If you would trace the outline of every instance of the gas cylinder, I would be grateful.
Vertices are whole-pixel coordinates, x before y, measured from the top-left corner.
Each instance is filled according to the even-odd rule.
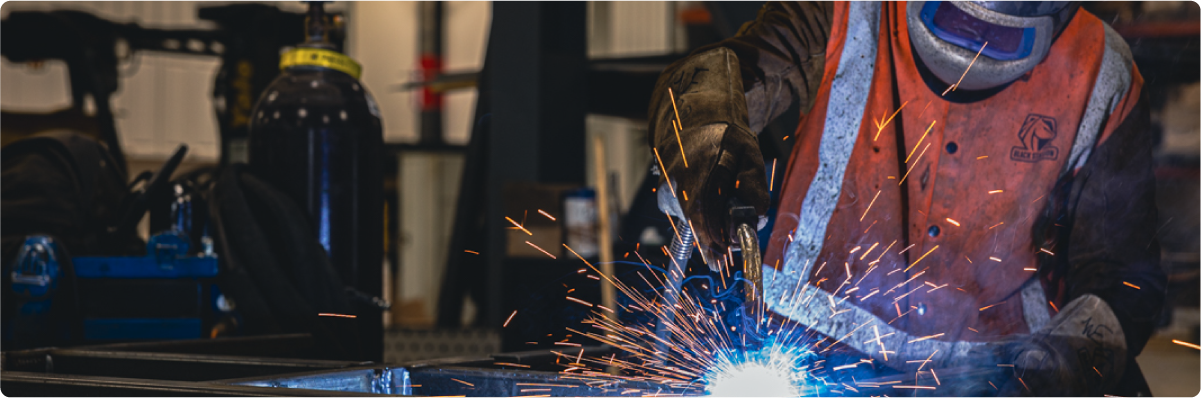
[[[325,17],[320,3],[312,2],[307,25],[308,40],[282,56],[280,65],[282,72],[263,92],[252,112],[249,137],[249,171],[291,197],[307,214],[313,234],[325,249],[344,284],[370,296],[380,297],[383,247],[382,125],[377,106],[369,93],[358,80],[361,68],[357,62],[335,50],[325,37]],[[380,312],[358,314],[368,325],[360,325],[360,331],[382,329]],[[382,335],[368,337],[372,342],[378,337],[382,341]]]

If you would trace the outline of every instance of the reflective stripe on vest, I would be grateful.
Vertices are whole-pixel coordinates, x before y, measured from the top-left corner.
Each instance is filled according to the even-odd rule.
[[[784,271],[796,271],[795,276],[800,278],[796,285],[808,283],[809,273],[807,268],[821,253],[828,223],[841,195],[844,175],[862,120],[873,75],[877,51],[881,4],[877,2],[851,2],[848,11],[847,37],[835,77],[831,84],[828,107],[825,117],[825,125],[819,149],[820,165],[804,199],[796,231],[785,255]],[[782,279],[792,279],[791,274]]]

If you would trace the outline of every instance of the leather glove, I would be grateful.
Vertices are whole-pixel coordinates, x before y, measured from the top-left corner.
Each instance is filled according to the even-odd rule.
[[[716,48],[684,59],[668,67],[658,80],[652,98],[649,117],[649,140],[657,155],[661,166],[660,185],[671,188],[658,191],[659,195],[670,195],[671,199],[659,200],[661,211],[672,213],[663,203],[677,201],[683,215],[690,221],[701,248],[723,253],[728,245],[728,213],[732,197],[754,207],[760,216],[765,214],[770,203],[766,174],[756,135],[747,128],[747,111],[738,62],[733,52],[725,48]],[[681,129],[677,137],[673,123],[678,113]]]
[[[1089,294],[1073,300],[1045,326],[1029,338],[1010,346],[1015,372],[1032,392],[1024,393],[1038,395],[1100,395],[1109,391],[1116,385],[1125,369],[1127,348],[1125,336],[1117,318],[1108,304],[1097,296]]]
[[[1079,297],[1068,304],[1041,329],[1029,335],[1021,335],[984,345],[949,365],[962,369],[975,368],[974,377],[963,377],[953,383],[945,383],[938,393],[960,396],[1000,395],[1047,396],[1098,396],[1111,391],[1119,380],[1126,364],[1126,340],[1118,321],[1108,304],[1097,296],[1089,294]],[[992,369],[983,375],[977,371],[984,369]]]

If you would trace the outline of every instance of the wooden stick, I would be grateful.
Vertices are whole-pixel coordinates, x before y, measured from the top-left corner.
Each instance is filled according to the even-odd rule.
[[[603,141],[599,135],[593,135],[594,158],[594,174],[597,193],[596,209],[597,213],[599,259],[601,272],[610,277],[614,277],[611,224],[610,215],[608,172]],[[615,301],[615,287],[610,283],[601,283],[601,305],[611,309],[616,308]],[[616,316],[610,312],[602,312],[606,318],[612,319]]]

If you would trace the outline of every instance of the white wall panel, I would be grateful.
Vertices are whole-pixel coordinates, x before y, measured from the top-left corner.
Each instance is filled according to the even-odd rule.
[[[1178,86],[1170,90],[1169,99],[1163,108],[1151,116],[1163,126],[1163,137],[1160,149],[1161,153],[1183,156],[1197,156],[1201,143],[1201,123],[1198,119],[1197,111],[1201,108],[1201,83],[1194,82],[1190,84]]]
[[[348,37],[354,37],[347,53],[363,66],[362,81],[378,103],[384,126],[384,139],[388,142],[408,142],[416,140],[418,118],[415,93],[398,91],[398,86],[413,79],[417,64],[417,29],[418,19],[416,2],[353,2],[351,6],[348,22]]]
[[[479,71],[483,66],[491,17],[491,6],[489,2],[472,1],[474,2],[447,2],[444,9],[446,33],[444,47],[444,68],[448,73]],[[444,115],[443,122],[445,138],[449,144],[466,144],[470,137],[470,133],[474,123],[474,111],[478,91],[473,88],[447,93],[444,97]]]
[[[669,19],[669,2],[614,2],[613,39],[612,39],[614,55],[628,56],[632,55],[665,53],[670,51],[667,23]]]
[[[70,85],[65,62],[57,60],[48,60],[39,67],[35,67],[27,64],[12,63],[5,59],[0,62],[0,107],[7,111],[24,112],[49,112],[71,106]]]
[[[352,2],[350,6],[348,53],[364,67],[362,82],[372,93],[380,107],[385,126],[385,140],[389,142],[413,142],[417,140],[419,128],[419,90],[399,91],[399,85],[420,79],[417,36],[419,25],[416,2]],[[446,2],[445,7],[444,68],[449,72],[478,71],[482,66],[491,15],[490,2]],[[445,96],[444,129],[446,140],[451,143],[464,144],[469,138],[476,95],[474,89],[451,92]]]
[[[679,22],[675,19],[676,3],[657,1],[621,1],[617,2],[589,2],[589,55],[593,57],[606,58],[664,54],[672,52],[675,45]]]

